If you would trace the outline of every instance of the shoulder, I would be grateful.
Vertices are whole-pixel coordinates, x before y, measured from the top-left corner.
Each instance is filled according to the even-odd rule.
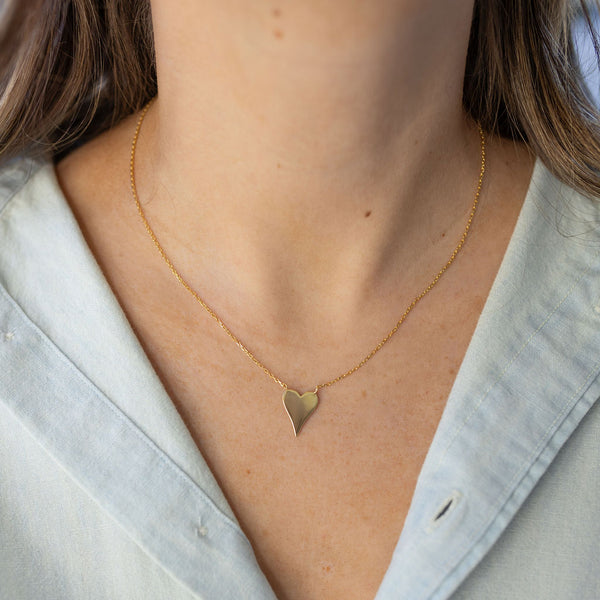
[[[62,218],[65,211],[63,196],[57,181],[54,165],[50,160],[25,158],[13,159],[0,167],[0,284],[10,287],[9,282],[16,278],[17,283],[23,284],[23,275],[19,270],[25,261],[37,261],[40,256],[48,253],[61,235],[67,222]]]
[[[21,192],[40,170],[51,167],[49,161],[42,159],[36,159],[25,157],[18,157],[0,165],[0,216],[4,212],[5,208],[10,204],[11,200]]]
[[[542,161],[538,159],[530,185],[529,194],[538,214],[538,218],[546,221],[552,224],[557,234],[571,241],[571,245],[578,246],[582,244],[596,246],[600,245],[600,198],[586,194],[566,182],[559,179]]]
[[[31,251],[36,221],[44,222],[44,213],[51,212],[50,206],[56,196],[54,165],[49,160],[20,157],[0,165],[0,283],[7,285],[9,274],[13,272],[18,276],[18,266],[23,257],[28,255]]]

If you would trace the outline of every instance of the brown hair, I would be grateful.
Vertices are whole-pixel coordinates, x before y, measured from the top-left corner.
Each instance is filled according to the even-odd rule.
[[[13,0],[5,3],[0,13],[0,157],[4,159],[23,153],[44,153],[56,157],[82,140],[92,137],[138,109],[157,93],[155,65],[149,0],[30,0],[26,3]],[[476,0],[465,74],[463,102],[467,113],[488,132],[525,141],[557,177],[586,193],[600,198],[600,127],[597,113],[584,85],[570,31],[576,9],[586,18],[600,63],[598,39],[593,31],[589,6],[586,0]]]

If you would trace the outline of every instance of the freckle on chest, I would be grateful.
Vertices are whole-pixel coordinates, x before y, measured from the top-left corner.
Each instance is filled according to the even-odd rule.
[[[280,39],[284,38],[284,34],[281,28],[277,28],[273,30],[273,34],[275,38]],[[278,20],[281,16],[281,9],[277,8],[273,8],[271,12],[272,17]]]

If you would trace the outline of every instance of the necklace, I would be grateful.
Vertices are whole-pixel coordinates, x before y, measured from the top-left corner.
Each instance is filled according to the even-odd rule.
[[[251,361],[283,389],[283,405],[292,423],[296,437],[303,426],[316,409],[319,402],[318,391],[339,382],[357,371],[375,356],[397,331],[415,306],[436,284],[453,262],[465,243],[478,205],[486,166],[486,142],[483,130],[479,127],[481,147],[481,166],[474,201],[463,232],[449,259],[427,286],[413,299],[392,329],[385,336],[365,357],[346,372],[330,380],[316,385],[313,390],[300,394],[292,389],[252,353],[248,347],[235,335],[216,313],[187,282],[178,271],[160,244],[145,215],[138,197],[135,178],[135,157],[138,138],[144,118],[152,102],[152,99],[142,110],[132,140],[130,154],[130,179],[132,195],[145,228],[161,256],[176,279],[208,313]]]

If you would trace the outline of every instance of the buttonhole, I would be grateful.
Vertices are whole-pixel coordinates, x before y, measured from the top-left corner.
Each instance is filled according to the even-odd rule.
[[[447,501],[446,505],[442,508],[434,518],[434,521],[437,521],[443,517],[448,511],[452,505],[455,501],[453,497]]]
[[[460,491],[454,491],[451,495],[444,500],[436,511],[428,526],[427,531],[430,532],[436,528],[453,512],[461,497]]]

